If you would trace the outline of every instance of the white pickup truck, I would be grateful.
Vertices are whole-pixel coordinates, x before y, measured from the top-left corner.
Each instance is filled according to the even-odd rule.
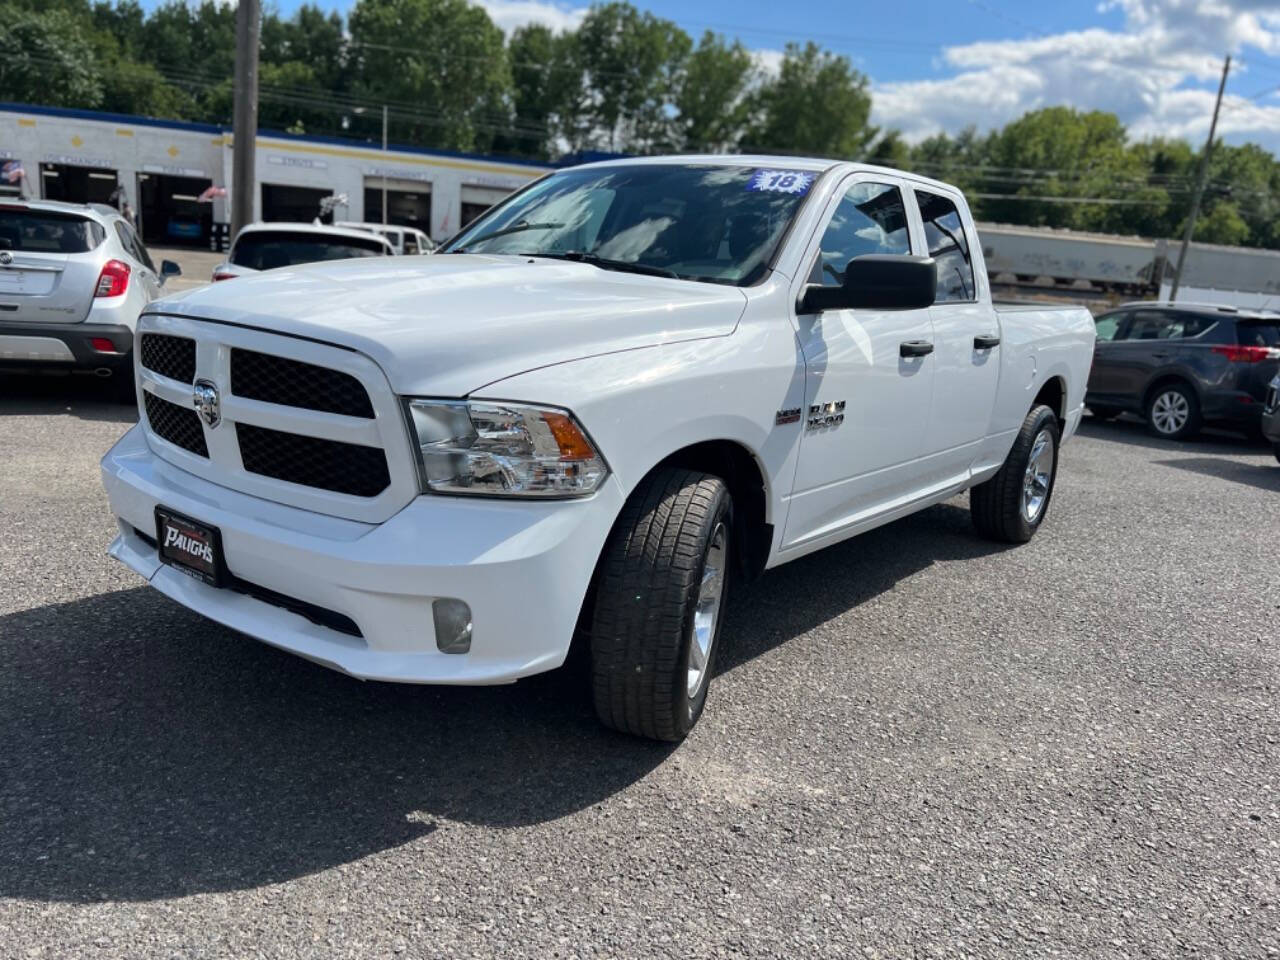
[[[511,196],[429,258],[382,258],[285,268],[165,299],[142,315],[135,358],[141,420],[104,457],[101,470],[120,532],[109,552],[180,603],[237,630],[359,678],[422,683],[504,683],[562,665],[576,636],[589,647],[593,697],[601,721],[622,731],[674,741],[699,719],[713,672],[728,585],[968,490],[977,532],[1007,542],[1027,541],[1046,519],[1061,445],[1080,421],[1095,332],[1088,312],[1073,308],[993,309],[979,243],[961,192],[907,173],[842,162],[762,157],[693,157],[617,161],[556,171]]]

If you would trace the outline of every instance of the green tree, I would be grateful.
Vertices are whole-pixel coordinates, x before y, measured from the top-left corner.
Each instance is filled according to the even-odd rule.
[[[496,135],[510,128],[507,98],[511,81],[502,34],[483,9],[462,0],[359,0],[349,15],[353,93],[372,102],[387,102],[393,106],[393,138],[463,150],[488,148]]]
[[[1216,201],[1208,211],[1204,211],[1197,220],[1192,240],[1203,242],[1228,245],[1244,245],[1250,237],[1250,227],[1241,215],[1235,203],[1228,201]],[[1179,237],[1184,232],[1186,227],[1185,220],[1179,229]]]
[[[778,75],[762,85],[755,98],[756,119],[745,135],[743,145],[745,149],[852,159],[861,157],[878,132],[869,122],[871,102],[867,78],[852,67],[848,58],[827,52],[811,42],[802,47],[794,43],[787,45]]]
[[[96,66],[93,50],[76,18],[64,10],[52,9],[40,13],[18,9],[4,12],[5,29],[0,32],[0,88],[7,100],[56,106],[97,108],[101,105],[103,97],[102,81]]]
[[[758,79],[758,71],[751,53],[736,39],[731,45],[721,36],[707,30],[686,60],[674,100],[678,116],[679,139],[683,149],[693,152],[712,152],[730,149],[741,139],[751,112],[750,91]]]
[[[571,130],[585,100],[581,72],[575,63],[572,36],[563,34],[557,35],[546,26],[534,24],[514,30],[508,43],[508,56],[512,77],[512,98],[514,109],[514,129],[501,147],[512,152],[550,160],[556,151],[556,141],[561,129]]]
[[[643,152],[672,148],[675,133],[669,107],[692,43],[688,35],[674,23],[637,10],[632,4],[615,2],[592,7],[575,34],[575,61],[592,96],[575,136],[576,145],[580,147],[594,143],[607,149]]]

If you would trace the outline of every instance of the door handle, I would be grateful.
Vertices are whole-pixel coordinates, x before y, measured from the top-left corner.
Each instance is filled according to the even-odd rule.
[[[992,349],[1000,345],[1001,339],[1000,335],[987,334],[983,335],[975,335],[973,342],[975,350],[985,350]]]
[[[900,357],[907,358],[923,357],[933,352],[934,346],[932,342],[919,340],[900,342]]]

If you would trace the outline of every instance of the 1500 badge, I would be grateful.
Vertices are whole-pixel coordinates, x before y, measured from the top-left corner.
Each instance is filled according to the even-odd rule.
[[[844,420],[845,401],[835,401],[822,404],[814,404],[809,407],[806,423],[806,430],[814,430],[838,427]]]

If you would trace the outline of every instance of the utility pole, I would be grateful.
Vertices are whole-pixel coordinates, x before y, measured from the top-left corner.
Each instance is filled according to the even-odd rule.
[[[253,221],[255,190],[255,153],[258,110],[259,43],[261,19],[260,0],[239,0],[236,17],[236,41],[233,124],[233,161],[231,233],[232,240],[244,226]]]
[[[1201,205],[1211,152],[1213,147],[1218,118],[1232,58],[1228,54],[1225,59],[1216,101],[1207,140],[1202,155],[1191,207],[1179,254],[1176,271],[1173,280],[1170,295],[1170,302],[1175,301],[1183,275],[1183,269]]]
[[[382,183],[382,224],[386,225],[388,221],[387,199],[386,154],[388,147],[388,107],[384,104],[382,108],[382,149],[384,153]]]

